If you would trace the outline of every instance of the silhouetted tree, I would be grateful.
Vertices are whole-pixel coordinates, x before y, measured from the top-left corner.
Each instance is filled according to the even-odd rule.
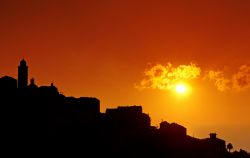
[[[227,148],[229,152],[233,149],[233,146],[230,142],[227,146]]]

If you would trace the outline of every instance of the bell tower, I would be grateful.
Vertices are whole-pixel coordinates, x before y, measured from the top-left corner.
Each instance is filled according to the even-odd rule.
[[[21,91],[26,89],[28,84],[28,67],[25,60],[23,60],[25,59],[21,60],[19,65],[18,68],[18,89],[22,90]]]

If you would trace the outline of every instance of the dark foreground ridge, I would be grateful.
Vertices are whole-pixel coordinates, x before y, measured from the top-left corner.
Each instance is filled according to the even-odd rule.
[[[150,118],[147,114],[143,113],[141,106],[123,106],[113,109],[107,109],[105,113],[100,113],[100,102],[97,98],[81,97],[82,98],[66,97],[59,93],[57,88],[52,84],[49,86],[37,86],[33,78],[28,85],[28,67],[23,59],[18,68],[18,80],[7,76],[0,78],[0,97],[2,122],[1,127],[3,150],[9,155],[13,153],[18,154],[30,154],[34,157],[42,155],[50,156],[87,157],[138,157],[197,158],[249,158],[250,156],[245,150],[231,152],[232,146],[230,143],[226,145],[225,141],[216,137],[216,133],[211,133],[209,138],[203,139],[195,138],[187,135],[186,128],[175,123],[161,122],[159,128],[150,125]]]

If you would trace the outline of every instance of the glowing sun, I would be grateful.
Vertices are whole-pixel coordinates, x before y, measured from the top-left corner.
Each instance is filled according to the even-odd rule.
[[[187,91],[187,86],[185,84],[179,83],[181,84],[177,84],[175,88],[176,92],[180,94],[185,94]]]

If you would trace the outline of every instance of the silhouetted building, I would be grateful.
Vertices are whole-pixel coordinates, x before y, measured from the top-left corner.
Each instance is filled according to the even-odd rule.
[[[80,122],[85,124],[94,124],[97,122],[100,112],[100,102],[98,99],[89,97],[73,98],[75,97],[65,97],[64,101],[65,115],[64,114],[66,120],[71,121]]]
[[[146,114],[142,113],[142,107],[140,106],[126,106],[122,107],[120,106],[116,109],[106,109],[106,117],[108,121],[108,123],[117,128],[149,128],[150,126],[150,117]]]
[[[38,88],[39,87],[35,84],[35,80],[36,79],[32,78],[31,77],[30,84],[29,86]]]
[[[203,151],[206,152],[208,152],[206,153],[215,157],[219,157],[223,155],[227,152],[226,148],[226,144],[224,140],[217,138],[217,134],[215,133],[209,133],[210,137],[205,139],[201,140],[202,141]]]
[[[28,67],[25,60],[24,59],[22,60],[21,61],[18,67],[18,88],[22,91],[26,89],[28,84]]]
[[[160,139],[159,141],[161,145],[159,146],[163,147],[162,152],[164,152],[164,151],[170,154],[174,154],[175,155],[179,153],[183,153],[185,151],[187,144],[187,137],[186,128],[182,126],[175,123],[171,123],[171,124],[165,121],[164,121],[160,123],[159,135]],[[163,149],[166,148],[165,150]]]
[[[174,123],[169,124],[168,122],[164,121],[160,123],[160,131],[164,132],[166,134],[171,136],[171,137],[175,136],[173,137],[182,137],[182,138],[186,137],[187,133],[187,132],[186,128],[178,124]]]
[[[6,141],[1,139],[2,144],[7,147],[9,142],[12,151],[16,151],[16,149],[24,148],[24,142],[44,152],[44,147],[43,143],[55,153],[60,153],[64,156],[63,152],[69,152],[71,158],[73,153],[78,154],[77,157],[143,157],[178,158],[249,158],[249,154],[245,151],[235,152],[227,152],[226,148],[225,141],[217,138],[216,133],[211,133],[209,138],[203,139],[199,139],[188,136],[186,128],[176,123],[161,122],[159,128],[151,126],[151,121],[148,114],[143,113],[142,106],[120,106],[116,108],[106,109],[105,113],[100,113],[100,100],[93,97],[83,97],[77,98],[71,97],[67,97],[59,93],[58,89],[52,82],[50,86],[37,86],[33,77],[28,86],[28,67],[24,59],[22,60],[18,68],[18,81],[11,77],[5,76],[0,79],[0,100],[2,121],[1,126],[2,138],[7,138]],[[33,151],[29,147],[28,152]],[[18,147],[13,147],[13,144]]]
[[[28,90],[29,94],[33,95],[37,93],[38,91],[38,87],[35,83],[35,82],[34,78],[31,78],[30,83],[30,85],[28,85]]]
[[[209,135],[211,140],[212,138],[213,140],[217,138],[217,134],[215,133],[210,133]]]
[[[235,158],[250,158],[250,153],[248,153],[244,150],[240,149],[240,151],[235,151],[233,152],[231,157],[229,157],[232,158],[232,157]]]
[[[16,92],[17,86],[17,80],[13,78],[8,76],[3,76],[5,77],[0,78],[0,94],[4,95],[8,95],[6,94],[10,95]]]
[[[40,86],[39,89],[39,94],[43,96],[50,97],[56,96],[59,95],[58,89],[52,84],[54,83],[51,83],[51,86]]]

